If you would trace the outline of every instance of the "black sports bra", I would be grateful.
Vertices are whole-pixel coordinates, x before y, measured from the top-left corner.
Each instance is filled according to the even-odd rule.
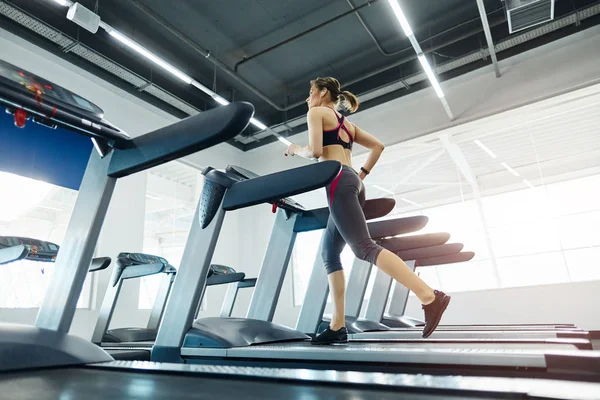
[[[344,124],[345,118],[344,116],[338,117],[337,112],[332,109],[338,121],[338,126],[331,130],[323,130],[323,147],[330,145],[341,145],[344,149],[352,150],[353,141],[354,141],[353,137],[345,126]],[[343,129],[347,134],[349,138],[349,142],[345,142],[340,136],[340,129]]]

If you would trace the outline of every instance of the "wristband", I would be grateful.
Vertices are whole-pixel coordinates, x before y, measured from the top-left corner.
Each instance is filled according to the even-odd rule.
[[[363,167],[359,168],[361,169],[361,171],[368,175],[370,172]]]

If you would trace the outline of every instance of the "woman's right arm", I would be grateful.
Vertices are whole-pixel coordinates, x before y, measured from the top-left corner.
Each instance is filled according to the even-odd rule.
[[[358,126],[354,125],[355,133],[354,142],[367,148],[371,151],[363,167],[366,170],[370,172],[373,168],[380,157],[385,147],[377,138],[359,128]],[[365,178],[367,174],[361,170],[359,174],[360,178],[363,179]]]

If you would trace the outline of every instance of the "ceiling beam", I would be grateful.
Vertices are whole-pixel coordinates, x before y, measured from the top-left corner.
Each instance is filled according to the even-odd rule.
[[[499,66],[491,33],[490,26],[488,21],[484,3],[483,4],[483,0],[476,0],[486,39],[490,56],[491,57],[497,79],[501,77]]]
[[[395,193],[396,189],[406,183],[414,176],[421,171],[427,167],[445,153],[445,150],[441,150],[436,152],[429,157],[425,160],[416,168],[406,175],[403,178],[400,182],[393,187],[392,191]]]
[[[484,212],[480,188],[476,177],[464,154],[458,145],[452,142],[451,137],[447,134],[442,134],[439,138],[442,144],[457,166],[462,174],[472,187],[473,195],[480,218],[481,227],[487,246],[488,251],[492,264],[497,286],[502,287],[497,261],[493,247],[486,217]]]

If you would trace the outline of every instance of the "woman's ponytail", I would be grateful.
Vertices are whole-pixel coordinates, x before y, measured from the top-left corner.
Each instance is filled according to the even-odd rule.
[[[358,99],[354,94],[349,91],[342,91],[340,95],[343,98],[342,101],[346,109],[353,113],[357,111],[360,103]]]

